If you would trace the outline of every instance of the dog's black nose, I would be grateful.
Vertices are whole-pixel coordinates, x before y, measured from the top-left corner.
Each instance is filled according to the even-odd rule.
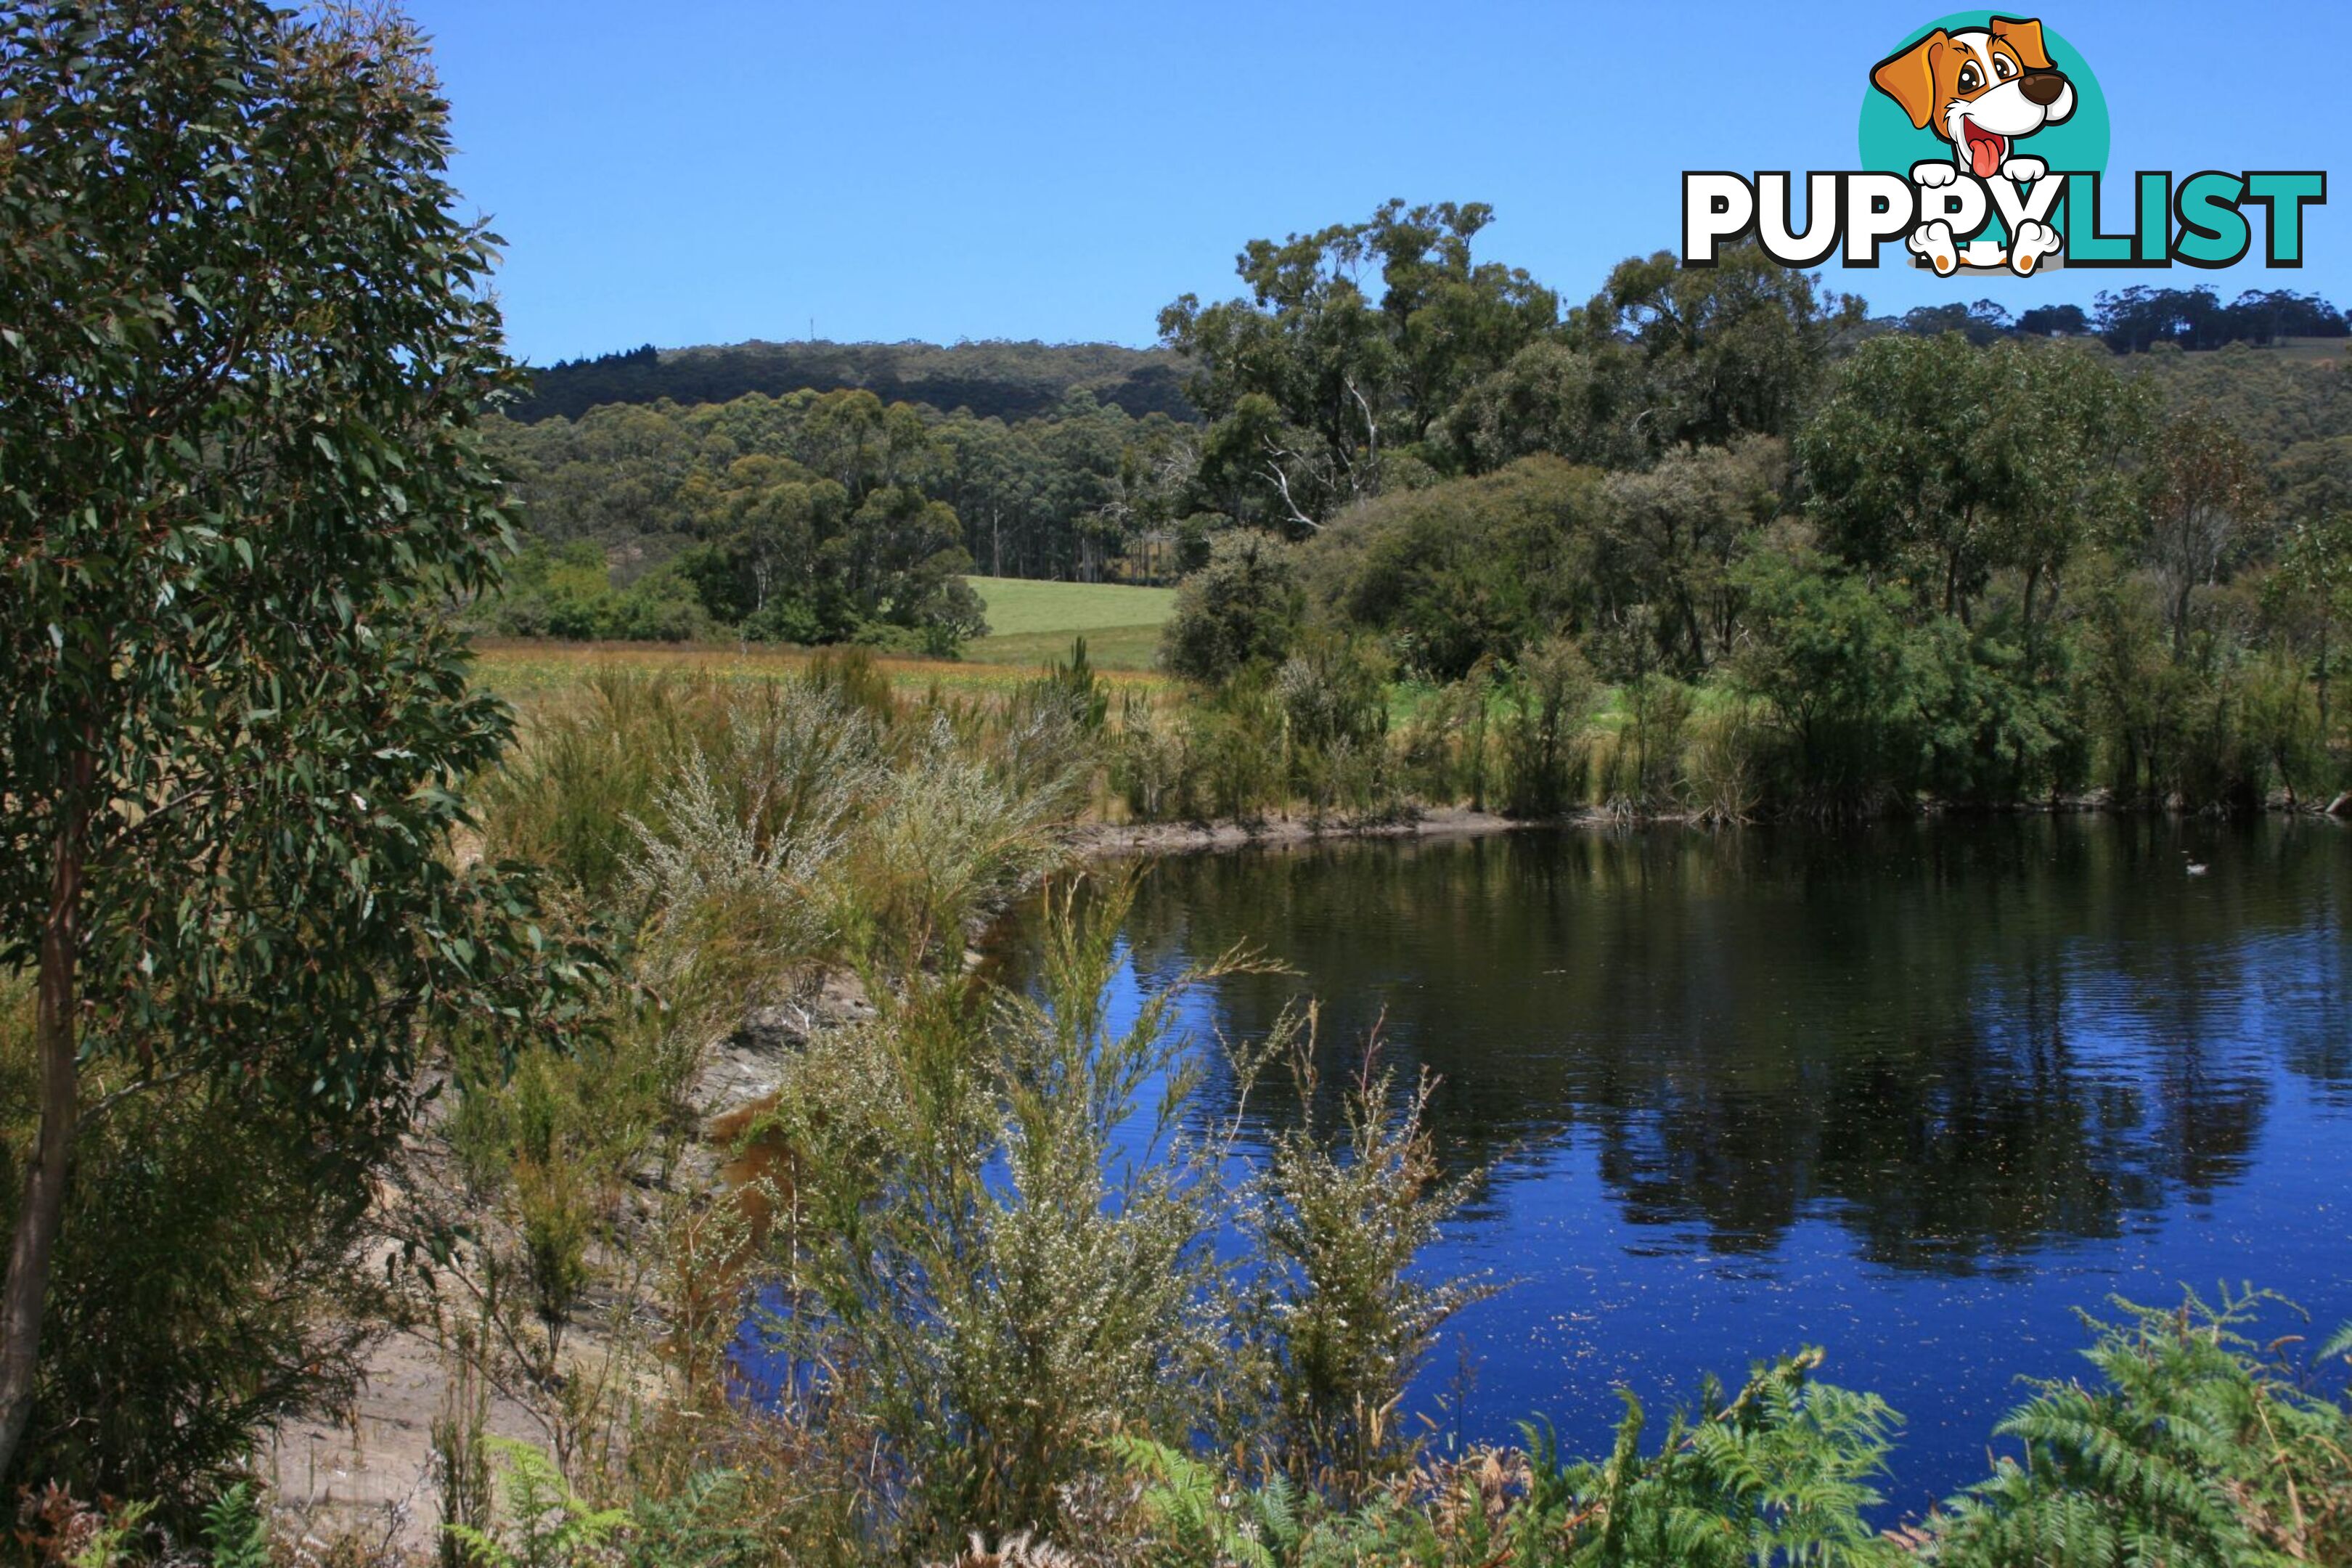
[[[2055,101],[2069,85],[2063,74],[2055,70],[2028,71],[2021,77],[2021,89],[2025,97],[2037,105],[2046,106]]]

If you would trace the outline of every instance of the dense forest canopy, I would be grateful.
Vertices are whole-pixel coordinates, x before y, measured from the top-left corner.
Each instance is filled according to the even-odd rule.
[[[1016,423],[937,412],[858,390],[745,395],[722,405],[607,405],[575,420],[494,421],[494,438],[517,482],[536,542],[495,613],[499,629],[528,635],[683,639],[724,625],[744,636],[802,642],[858,641],[946,651],[982,625],[961,573],[1101,580],[1124,560],[1129,575],[1175,571],[1174,525],[1189,466],[1189,427],[1157,412],[1140,418],[1076,391],[1045,417]]]
[[[924,342],[754,342],[662,350],[651,345],[554,363],[533,373],[530,393],[507,410],[516,419],[574,418],[606,404],[724,403],[754,392],[778,396],[800,390],[867,390],[881,399],[1013,421],[1047,416],[1073,392],[1083,391],[1137,417],[1154,413],[1191,421],[1201,416],[1185,395],[1186,361],[1166,346],[984,341],[938,345]],[[1900,317],[1874,318],[1874,326],[1922,333],[1958,329],[1980,342],[2001,335],[2096,336],[2118,353],[2143,352],[2163,342],[2201,351],[2241,342],[2264,346],[2290,339],[2342,339],[2349,331],[2344,311],[2317,297],[2283,289],[2246,290],[2226,302],[2211,288],[2166,289],[2135,286],[2098,294],[2091,310],[2070,304],[2032,307],[2015,314],[1994,300],[1917,308]]]
[[[518,419],[575,418],[593,407],[614,403],[724,403],[753,392],[776,396],[802,389],[871,391],[885,402],[921,403],[941,410],[966,408],[978,416],[1019,419],[1046,414],[1071,393],[1083,390],[1139,417],[1152,413],[1191,417],[1181,389],[1181,369],[1166,352],[1106,343],[1049,344],[1033,342],[968,342],[952,344],[757,342],[662,351],[652,346],[554,363],[535,374],[531,395],[510,410]]]

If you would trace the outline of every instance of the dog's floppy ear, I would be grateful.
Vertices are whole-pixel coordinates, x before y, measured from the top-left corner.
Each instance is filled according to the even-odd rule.
[[[2047,70],[2053,68],[2053,63],[2045,49],[2042,25],[2038,20],[1992,16],[1988,25],[1992,35],[2010,43],[2019,55],[2023,65],[2028,70]]]
[[[1939,26],[1907,48],[1880,62],[1873,70],[1872,81],[1902,106],[1915,128],[1926,128],[1935,117],[1937,91],[1934,68],[1949,42],[1949,35]]]

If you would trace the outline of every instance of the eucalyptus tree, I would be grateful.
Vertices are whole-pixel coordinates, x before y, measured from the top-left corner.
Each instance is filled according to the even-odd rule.
[[[2192,406],[2166,424],[2148,478],[2146,543],[2147,557],[2166,582],[2168,616],[2176,659],[2187,652],[2192,597],[2197,588],[2216,582],[2245,530],[2267,510],[2270,498],[2258,458],[2249,443],[2208,410]]]
[[[1244,521],[1265,522],[1297,534],[1317,531],[1341,506],[1379,494],[1391,463],[1420,447],[1469,386],[1558,324],[1558,299],[1522,269],[1472,259],[1472,240],[1493,218],[1486,205],[1443,203],[1410,208],[1391,200],[1364,223],[1336,225],[1282,241],[1251,240],[1235,263],[1250,296],[1206,305],[1189,293],[1162,310],[1159,324],[1163,342],[1185,354],[1196,367],[1187,394],[1212,426],[1202,441],[1199,482],[1213,507]]]
[[[1579,346],[1601,354],[1612,345],[1628,346],[1639,358],[1639,389],[1633,402],[1643,413],[1643,434],[1654,451],[1677,444],[1727,445],[1743,433],[1789,437],[1810,412],[1815,389],[1840,335],[1860,322],[1860,301],[1820,288],[1814,276],[1780,267],[1751,243],[1727,248],[1714,268],[1684,268],[1671,251],[1628,258],[1613,268],[1601,290],[1573,316],[1570,336]]]
[[[446,623],[449,601],[490,587],[512,539],[502,484],[476,443],[478,411],[510,377],[487,281],[493,237],[452,215],[446,117],[415,34],[397,17],[337,10],[282,14],[253,0],[29,0],[0,5],[0,972],[33,979],[40,1116],[32,1148],[9,1151],[22,1179],[0,1308],[0,1470],[12,1463],[36,1399],[43,1314],[79,1124],[131,1093],[192,1084],[295,1116],[310,1137],[387,1150],[414,1109],[419,1049],[436,1029],[548,1026],[580,968],[541,936],[518,873],[460,866],[449,840],[466,820],[461,783],[496,760],[511,732],[509,712],[468,685],[466,648]],[[89,1078],[102,1063],[110,1096],[86,1101]]]
[[[2005,342],[1979,350],[1958,332],[1933,338],[1891,335],[1867,342],[1832,377],[1822,407],[1799,436],[1797,450],[1815,517],[1839,555],[1883,579],[1906,582],[1922,607],[1968,619],[1996,570],[2020,573],[2023,618],[2030,629],[2045,587],[2054,607],[2057,578],[2079,548],[2126,530],[2137,501],[2130,473],[2149,415],[2148,389],[2119,377],[2097,358],[2060,346]]]
[[[2315,689],[2318,737],[2323,749],[2333,743],[2330,701],[2332,638],[2338,624],[2352,613],[2352,510],[2323,510],[2290,523],[2279,553],[2278,585],[2287,598],[2299,600],[2315,647],[2312,668]]]
[[[1789,466],[1786,444],[1753,436],[1731,448],[1706,447],[1675,450],[1648,470],[1609,476],[1594,576],[1613,611],[1633,604],[1645,605],[1659,655],[1685,678],[1694,678],[1730,653],[1742,597],[1734,579],[1734,565],[1760,529],[1778,513]]]

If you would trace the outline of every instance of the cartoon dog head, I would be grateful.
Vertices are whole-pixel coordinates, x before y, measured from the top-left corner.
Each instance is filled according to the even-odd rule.
[[[1958,166],[1983,179],[2000,172],[2020,139],[2071,117],[2076,102],[2073,85],[2046,55],[2040,21],[1994,16],[1986,27],[1948,32],[1941,27],[1874,68],[1872,81],[1905,109],[1916,129],[1933,127],[1954,147]]]

